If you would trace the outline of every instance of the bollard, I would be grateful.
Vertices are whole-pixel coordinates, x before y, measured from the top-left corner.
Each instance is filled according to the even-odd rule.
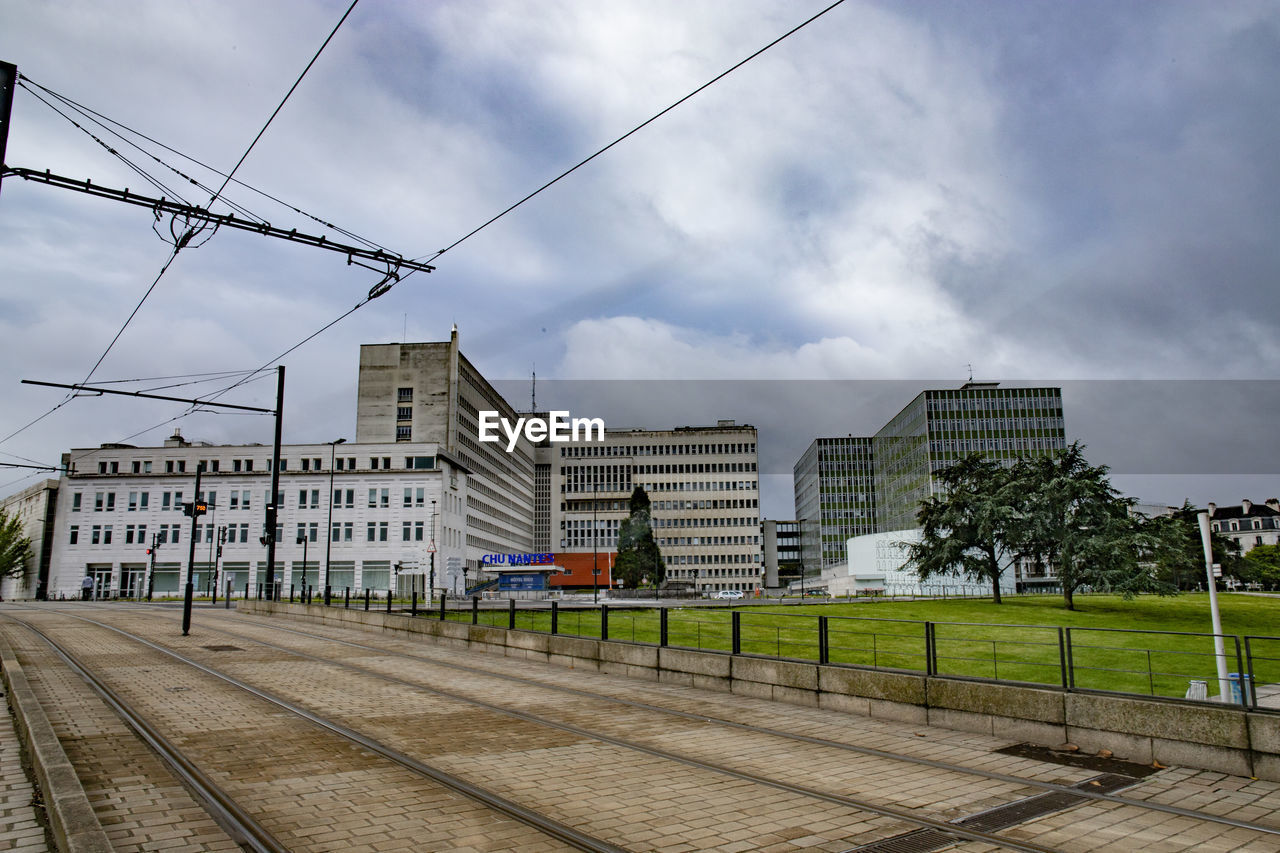
[[[446,620],[446,593],[442,592],[440,596],[439,614],[439,618],[442,622]]]
[[[478,596],[472,596],[472,625],[478,624],[478,606],[479,600]]]
[[[247,601],[250,597],[250,583],[246,580],[244,598]]]
[[[386,610],[387,614],[392,612],[392,591],[388,590]]]
[[[224,609],[230,609],[230,603],[232,595],[233,584],[231,581],[227,581],[227,592],[224,601]]]
[[[370,598],[371,590],[366,587],[365,592],[364,610],[367,611],[370,609]]]
[[[292,582],[290,586],[290,591],[289,602],[292,603],[294,602],[295,588]]]
[[[416,617],[417,613],[417,594],[416,589],[411,591],[411,616]]]
[[[349,609],[350,603],[350,587],[345,587],[344,598],[344,609]]]

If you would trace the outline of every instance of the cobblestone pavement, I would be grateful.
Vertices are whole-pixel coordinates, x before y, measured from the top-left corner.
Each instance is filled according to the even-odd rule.
[[[20,740],[7,707],[0,715],[0,851],[13,851],[17,853],[47,853],[51,848],[42,815],[38,813],[33,801],[36,795],[35,788],[22,764]]]
[[[436,646],[421,638],[201,609],[190,637],[181,637],[173,610],[93,606],[63,609],[117,626],[272,693],[468,782],[628,850],[844,851],[917,828],[907,820],[873,812],[871,805],[946,822],[1041,793],[1036,781],[1074,786],[1095,772],[995,752],[1010,743],[986,736],[881,720]],[[560,845],[303,720],[107,629],[74,621],[47,607],[6,613],[51,630],[213,776],[294,850],[560,849]],[[94,708],[75,676],[47,660],[38,637],[9,622],[0,626],[0,637],[17,649],[30,678],[66,707],[54,722],[83,774],[98,813],[116,821],[118,849],[231,849],[227,838],[164,834],[200,824],[198,815],[165,821],[155,799],[170,796],[144,757],[121,743],[129,731],[106,708]],[[1280,836],[1110,801],[1094,800],[1002,830],[1002,836],[1054,850],[1280,851]],[[1280,827],[1280,785],[1170,767],[1125,790],[1122,795]],[[969,840],[950,849],[976,851],[1002,848]]]

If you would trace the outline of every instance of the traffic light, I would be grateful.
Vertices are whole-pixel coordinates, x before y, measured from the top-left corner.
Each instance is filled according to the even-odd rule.
[[[153,552],[154,551],[150,548],[146,548],[146,555],[150,556]]]

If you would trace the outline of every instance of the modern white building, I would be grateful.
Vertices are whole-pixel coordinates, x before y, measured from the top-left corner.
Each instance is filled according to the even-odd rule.
[[[139,597],[177,595],[185,586],[189,561],[194,563],[193,583],[202,593],[216,585],[221,595],[229,583],[239,595],[265,581],[266,549],[261,541],[270,494],[272,448],[264,445],[213,445],[188,441],[177,432],[159,448],[113,444],[70,451],[63,460],[69,472],[61,482],[54,523],[48,597],[79,597],[83,578],[92,577],[95,596]],[[291,444],[282,448],[276,535],[276,576],[285,589],[305,583],[320,589],[385,592],[392,588],[425,590],[427,579],[407,580],[430,570],[433,544],[437,587],[449,586],[446,571],[451,556],[458,567],[467,555],[468,471],[456,458],[433,443]],[[183,504],[195,498],[208,502],[209,512],[195,520],[183,514]],[[196,468],[203,468],[200,495],[195,494]]]
[[[920,542],[922,534],[918,528],[861,535],[847,541],[847,562],[836,576],[827,579],[827,589],[834,596],[866,594],[903,595],[955,595],[976,596],[991,595],[991,583],[975,583],[959,575],[936,576],[923,583],[907,564],[909,545]],[[1016,586],[1016,574],[1012,565],[1001,579],[1001,592],[1014,593]]]

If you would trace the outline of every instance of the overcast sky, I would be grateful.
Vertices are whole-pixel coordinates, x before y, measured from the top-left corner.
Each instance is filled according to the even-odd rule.
[[[788,439],[765,448],[780,479],[814,435],[873,432],[923,387],[951,387],[967,379],[1067,383],[1067,431],[1117,472],[1117,485],[1147,501],[1228,503],[1280,495],[1275,435],[1280,404],[1280,6],[1272,2],[847,2],[440,258],[436,273],[412,276],[287,358],[286,442],[352,438],[359,344],[445,339],[456,322],[466,355],[491,379],[565,379],[902,380],[828,388],[798,407],[780,384],[721,386],[716,413],[653,410],[652,428],[722,417],[757,423],[782,410]],[[306,212],[414,258],[445,247],[562,171],[823,8],[824,2],[553,0],[361,1],[236,176]],[[344,2],[0,2],[0,56],[36,82],[223,171],[230,170],[346,8]],[[0,438],[61,401],[63,392],[20,385],[20,380],[82,381],[170,255],[147,210],[9,178],[0,195]],[[94,375],[95,381],[257,368],[352,307],[381,277],[333,253],[225,229],[201,247],[184,250]],[[56,463],[62,451],[116,440],[156,445],[177,425],[190,439],[269,443],[271,424],[261,417],[198,415],[136,435],[181,413],[180,406],[79,398],[0,446],[0,461]],[[149,184],[25,90],[17,91],[6,162],[156,195]],[[239,187],[228,195],[277,226],[347,238]],[[146,157],[139,164],[196,204],[210,197]],[[790,515],[789,486],[778,482],[767,491],[765,516]],[[1259,380],[1216,393],[1210,383],[1101,383],[1088,380],[1209,380]],[[266,379],[227,399],[270,406],[274,383]],[[157,154],[208,185],[221,181],[168,152]],[[35,482],[0,471],[0,494]]]

